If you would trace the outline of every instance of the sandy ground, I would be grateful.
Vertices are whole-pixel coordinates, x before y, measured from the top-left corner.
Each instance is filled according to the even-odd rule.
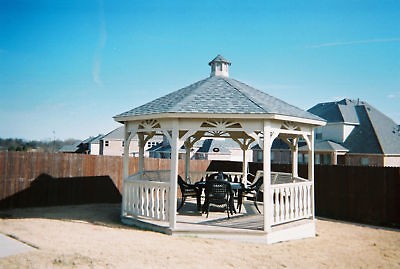
[[[32,251],[0,259],[0,268],[400,268],[400,231],[376,228],[346,223],[323,220],[317,220],[317,237],[313,238],[269,245],[246,243],[222,240],[203,239],[191,237],[173,237],[157,233],[139,230],[121,225],[119,221],[119,205],[111,204],[19,209],[8,211],[0,211],[0,233],[11,236],[34,247]]]

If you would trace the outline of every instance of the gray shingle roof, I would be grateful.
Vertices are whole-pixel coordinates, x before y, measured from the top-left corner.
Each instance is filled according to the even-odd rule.
[[[82,144],[89,143],[99,143],[100,139],[104,136],[100,134],[95,137],[90,137],[86,139],[81,142]]]
[[[218,152],[221,153],[230,153],[231,148],[232,149],[240,149],[239,145],[234,141],[231,139],[225,139],[221,140],[217,139],[204,139],[203,142],[202,146],[199,148],[197,152],[207,153],[210,152],[216,152],[215,150],[213,149],[218,149],[217,153]]]
[[[240,149],[239,145],[234,141],[231,139],[203,139],[196,142],[194,148],[198,148],[199,149],[195,152],[198,153],[202,153],[217,152],[213,149],[218,147],[218,153],[230,153],[231,148],[232,149]],[[165,144],[161,146],[157,146],[149,150],[149,151],[170,152],[171,148],[169,144]],[[185,150],[183,145],[180,149],[180,153],[185,153]]]
[[[332,104],[336,104],[337,106],[344,105],[348,106],[346,111],[354,111],[357,118],[358,123],[342,145],[347,148],[348,148],[350,153],[390,154],[400,154],[400,132],[397,124],[391,119],[367,103],[354,100],[345,99],[339,102],[321,104],[315,106],[309,110],[330,122],[334,122],[337,117],[336,112]],[[320,109],[324,107],[327,110]]]
[[[223,113],[240,114],[274,114],[298,117],[307,119],[323,121],[322,119],[310,113],[269,95],[248,85],[234,79],[226,77],[215,76],[211,76],[188,86],[133,109],[118,115],[114,118],[165,113],[200,113],[219,114]]]
[[[78,151],[79,150],[79,146],[81,143],[82,142],[77,142],[77,143],[70,145],[65,145],[61,147],[58,151],[60,152],[69,153],[74,153]]]
[[[124,126],[121,126],[113,130],[107,134],[102,137],[103,140],[111,139],[114,140],[124,140]]]
[[[349,150],[341,145],[335,142],[328,140],[323,140],[325,141],[320,141],[315,143],[314,148],[315,152],[334,152],[332,151],[341,152],[348,152]],[[305,145],[301,147],[298,149],[301,151],[307,151],[309,146]]]
[[[226,63],[230,65],[231,63],[222,56],[221,55],[217,55],[214,59],[209,62],[209,64],[210,66],[212,62],[222,62]]]
[[[308,111],[323,118],[329,122],[343,122],[353,124],[359,124],[358,118],[354,106],[355,101],[348,99],[342,99],[344,100],[334,102],[320,103],[309,109]]]

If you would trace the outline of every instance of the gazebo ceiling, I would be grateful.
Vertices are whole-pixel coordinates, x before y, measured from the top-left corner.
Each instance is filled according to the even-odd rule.
[[[209,118],[222,117],[227,118],[227,116],[231,117],[246,118],[274,118],[281,116],[298,118],[300,122],[304,120],[314,122],[325,122],[320,117],[289,104],[279,99],[265,93],[237,80],[228,77],[227,66],[231,64],[226,60],[220,61],[218,55],[214,60],[209,63],[212,68],[211,76],[145,104],[123,113],[115,116],[114,119],[119,122],[148,118],[180,117],[189,118],[189,117],[198,118],[211,117]],[[219,75],[214,71],[219,69],[224,70],[224,73]]]

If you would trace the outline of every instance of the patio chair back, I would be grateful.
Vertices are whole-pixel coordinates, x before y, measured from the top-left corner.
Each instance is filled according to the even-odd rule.
[[[206,211],[208,217],[209,210],[211,204],[217,206],[225,206],[229,219],[229,212],[232,211],[233,194],[230,183],[226,181],[220,180],[207,180],[205,188],[205,202],[204,207]]]
[[[206,180],[229,180],[229,176],[226,174],[222,172],[217,172],[219,173],[214,173],[207,176]]]
[[[199,189],[193,184],[189,184],[183,180],[181,176],[178,175],[178,184],[180,188],[182,196],[182,198],[181,203],[177,210],[178,212],[182,207],[187,197],[197,197],[199,192]]]
[[[261,212],[258,207],[257,203],[257,199],[259,194],[261,190],[261,186],[263,185],[263,178],[261,175],[256,181],[251,184],[246,188],[244,190],[242,193],[242,196],[252,198],[254,202],[254,205],[258,212],[261,214]],[[239,212],[241,211],[242,199],[241,197],[240,203],[238,205]]]
[[[259,190],[260,192],[260,189],[263,183],[263,178],[262,176],[260,177],[254,182],[247,187],[248,192],[249,191],[253,191],[253,190],[258,192]]]

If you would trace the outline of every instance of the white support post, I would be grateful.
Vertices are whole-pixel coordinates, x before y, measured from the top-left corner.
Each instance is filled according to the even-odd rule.
[[[125,123],[124,132],[124,147],[123,166],[123,180],[125,180],[129,175],[129,149],[130,141],[129,136],[130,138],[130,132],[129,134],[127,123]]]
[[[255,140],[255,139],[251,137],[247,138],[244,138],[243,141],[235,137],[232,137],[233,140],[239,145],[242,150],[243,163],[242,164],[242,182],[247,188],[248,182],[247,183],[248,167],[248,162],[246,153],[248,149],[251,142]]]
[[[337,164],[338,155],[336,151],[334,152],[333,152],[331,156],[332,156],[332,159],[330,164],[334,165],[338,165]]]
[[[178,166],[179,140],[179,124],[178,120],[173,120],[172,129],[172,134],[170,142],[171,148],[171,159],[170,182],[170,186],[169,209],[169,227],[174,230],[176,226],[177,194],[177,188]]]
[[[189,144],[190,143],[185,143],[185,148],[186,152],[185,159],[185,179],[186,181],[189,177],[190,167],[190,159],[191,155],[190,157],[191,148]]]
[[[248,161],[246,157],[246,148],[244,147],[242,148],[243,154],[243,163],[242,168],[243,178],[242,182],[245,186],[246,188],[248,184],[247,179],[248,163]]]
[[[291,148],[292,152],[292,176],[294,177],[298,177],[298,139],[297,137],[293,139],[293,143]]]
[[[271,138],[271,130],[270,123],[264,120],[263,127],[263,132],[264,136],[263,145],[263,172],[264,170],[263,177],[264,177],[263,184],[264,188],[263,192],[264,210],[264,232],[271,232],[271,218],[272,214],[271,193],[271,147],[272,143]]]
[[[308,153],[308,179],[312,182],[311,191],[312,216],[314,220],[315,218],[315,206],[314,187],[314,130],[312,130],[309,138]]]
[[[138,172],[143,172],[144,170],[144,149],[145,145],[144,138],[144,134],[142,133],[138,133],[139,152],[138,168]]]

